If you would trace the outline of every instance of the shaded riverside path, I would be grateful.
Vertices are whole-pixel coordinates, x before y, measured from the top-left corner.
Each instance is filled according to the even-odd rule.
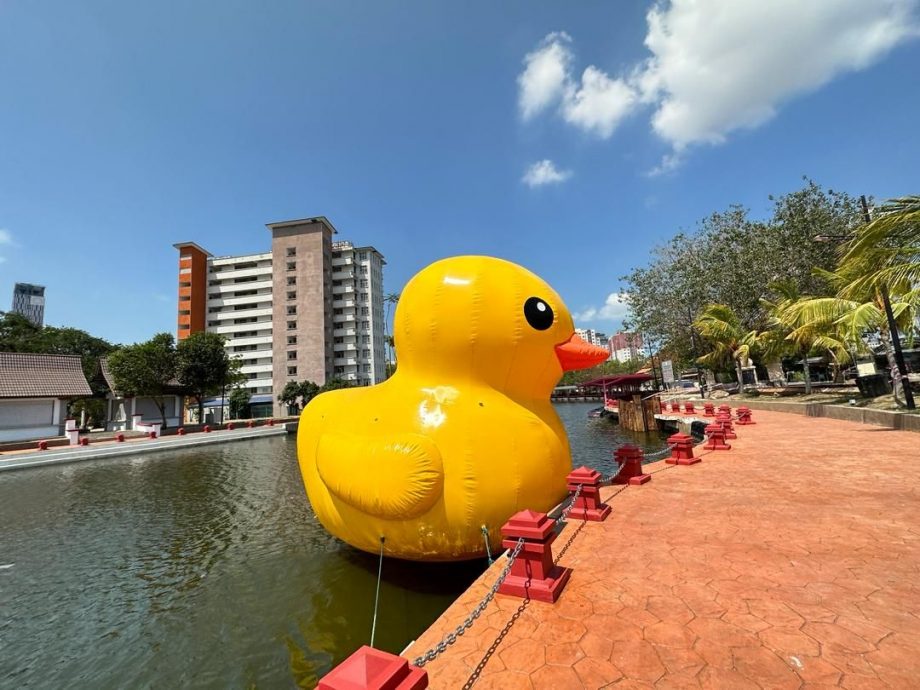
[[[446,652],[426,666],[433,688],[461,688],[480,666],[475,688],[748,688],[917,688],[920,684],[920,439],[915,433],[773,412],[754,412],[755,426],[738,427],[732,451],[708,453],[696,466],[647,465],[646,471],[657,471],[651,482],[639,487],[604,489],[614,513],[603,523],[586,523],[559,563],[573,568],[572,579],[555,605],[497,596],[477,623]],[[461,622],[494,581],[505,559],[501,558],[403,654],[410,660],[423,653]],[[581,523],[572,520],[553,548],[557,555]]]

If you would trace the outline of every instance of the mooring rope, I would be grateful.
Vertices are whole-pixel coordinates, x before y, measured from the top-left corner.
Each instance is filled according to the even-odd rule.
[[[488,529],[485,525],[481,525],[481,530],[483,534],[487,555],[488,565],[492,565],[494,561],[491,552],[489,540],[489,534]]]
[[[374,647],[375,634],[378,611],[383,559],[384,551],[385,536],[380,536],[380,549],[377,580],[371,633],[370,642],[370,646]]]

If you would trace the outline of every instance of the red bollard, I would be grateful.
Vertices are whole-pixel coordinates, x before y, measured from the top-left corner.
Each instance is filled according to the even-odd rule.
[[[123,433],[117,433],[115,437],[116,442],[123,442],[125,441],[125,437]]]
[[[502,546],[508,549],[515,549],[519,540],[523,538],[524,544],[509,573],[498,590],[498,593],[550,603],[555,602],[568,581],[572,570],[554,564],[551,546],[557,535],[554,521],[548,519],[546,513],[524,510],[513,515],[501,529],[503,537]]]
[[[684,412],[687,414],[695,414],[695,408],[693,402],[688,401],[684,403]]]
[[[743,406],[739,406],[736,411],[738,419],[737,422],[738,425],[746,425],[757,424],[751,418],[752,413],[749,407]]]
[[[701,458],[695,457],[693,452],[694,440],[692,436],[682,433],[675,433],[666,440],[671,447],[671,456],[665,460],[667,464],[684,465],[691,465],[701,462]]]
[[[423,690],[429,687],[428,671],[409,664],[408,660],[399,656],[364,645],[333,669],[319,681],[318,690]]]
[[[704,416],[709,417],[715,417],[714,403],[710,402],[704,402]]]
[[[276,421],[272,418],[270,418],[267,423],[269,427],[270,426],[274,426],[275,422]]]
[[[681,411],[680,401],[672,401],[670,404],[670,408],[671,412],[676,413],[680,413]]]
[[[737,437],[733,429],[731,414],[720,411],[716,417],[716,423],[721,425],[725,433],[725,439],[736,439]]]
[[[38,446],[38,450],[47,450],[48,448],[48,442],[45,440],[40,440],[37,445]]]
[[[89,440],[87,437],[83,437],[79,439],[79,445],[84,446],[88,446],[89,444]]]
[[[604,521],[611,512],[611,507],[601,502],[600,497],[600,489],[602,477],[598,471],[582,466],[572,471],[567,477],[568,489],[572,495],[581,485],[581,490],[569,513],[569,517],[589,521]]]
[[[182,436],[186,435],[186,431],[184,427],[179,427],[177,430],[177,435]]]
[[[210,433],[211,431],[211,429],[209,425],[205,425],[202,430],[202,431],[206,433]]]
[[[247,427],[249,428],[253,428],[254,427],[254,423],[253,420],[249,420],[247,423]]]
[[[156,431],[152,430],[151,429],[148,433],[148,437],[153,440],[154,439],[158,438],[157,437]]]
[[[724,413],[731,414],[731,409],[730,405],[726,404],[723,403],[718,406],[718,411]]]
[[[721,424],[716,423],[705,426],[705,433],[708,438],[708,443],[704,445],[704,449],[709,450],[730,450],[731,446],[725,442],[725,433]]]
[[[228,422],[226,426],[226,429],[229,430],[234,430],[235,426],[233,422]]]
[[[643,473],[642,468],[642,462],[644,455],[643,449],[631,444],[626,444],[615,450],[614,457],[616,461],[622,468],[612,482],[618,484],[640,485],[651,480],[651,476]]]

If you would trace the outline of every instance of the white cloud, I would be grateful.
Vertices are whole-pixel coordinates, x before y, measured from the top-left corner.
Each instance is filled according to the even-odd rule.
[[[792,0],[772,0],[768,2],[725,2],[721,0],[671,0],[668,6],[656,5],[647,14],[648,32],[644,43],[653,54],[638,77],[645,99],[657,103],[651,122],[655,132],[679,151],[691,143],[722,143],[729,131],[755,127],[771,119],[782,102],[818,88],[841,74],[866,68],[906,38],[917,35],[917,22],[910,17],[917,0],[835,0],[831,2]]]
[[[544,159],[529,166],[522,178],[522,182],[532,188],[543,185],[560,183],[568,179],[573,173],[569,170],[558,170],[550,159]]]
[[[626,316],[628,309],[628,297],[627,293],[610,293],[607,297],[604,304],[599,307],[588,307],[581,311],[572,314],[574,321],[579,322],[610,321],[620,321]]]
[[[620,71],[628,77],[614,77],[594,66],[586,68],[579,83],[573,76],[571,40],[566,34],[549,34],[538,49],[525,58],[526,70],[519,76],[521,110],[525,121],[558,101],[560,116],[571,125],[602,138],[609,138],[623,119],[643,105],[652,109],[650,118],[653,131],[672,148],[651,174],[665,173],[678,166],[687,147],[698,143],[721,144],[732,131],[756,127],[770,120],[786,101],[816,90],[840,75],[868,68],[901,42],[920,36],[920,25],[916,13],[920,0],[771,0],[767,2],[727,2],[723,0],[660,0],[647,13],[647,32],[644,43],[651,56]]]
[[[632,110],[638,99],[638,92],[621,79],[612,79],[602,71],[592,65],[583,72],[580,88],[570,86],[563,101],[562,112],[563,117],[567,122],[604,139],[609,138],[621,120]]]
[[[561,98],[568,82],[568,74],[570,69],[571,53],[568,47],[571,38],[563,32],[556,32],[546,36],[538,49],[528,54],[524,59],[525,69],[518,77],[519,93],[519,106],[523,119],[528,120]]]

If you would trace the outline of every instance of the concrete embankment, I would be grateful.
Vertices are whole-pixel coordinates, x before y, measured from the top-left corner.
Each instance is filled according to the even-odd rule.
[[[120,443],[112,442],[84,446],[68,447],[57,450],[20,452],[0,457],[0,471],[58,464],[63,464],[96,459],[137,455],[143,453],[178,450],[193,447],[283,435],[296,430],[297,422],[287,424],[226,430],[180,436],[176,435],[155,439],[140,438]]]

